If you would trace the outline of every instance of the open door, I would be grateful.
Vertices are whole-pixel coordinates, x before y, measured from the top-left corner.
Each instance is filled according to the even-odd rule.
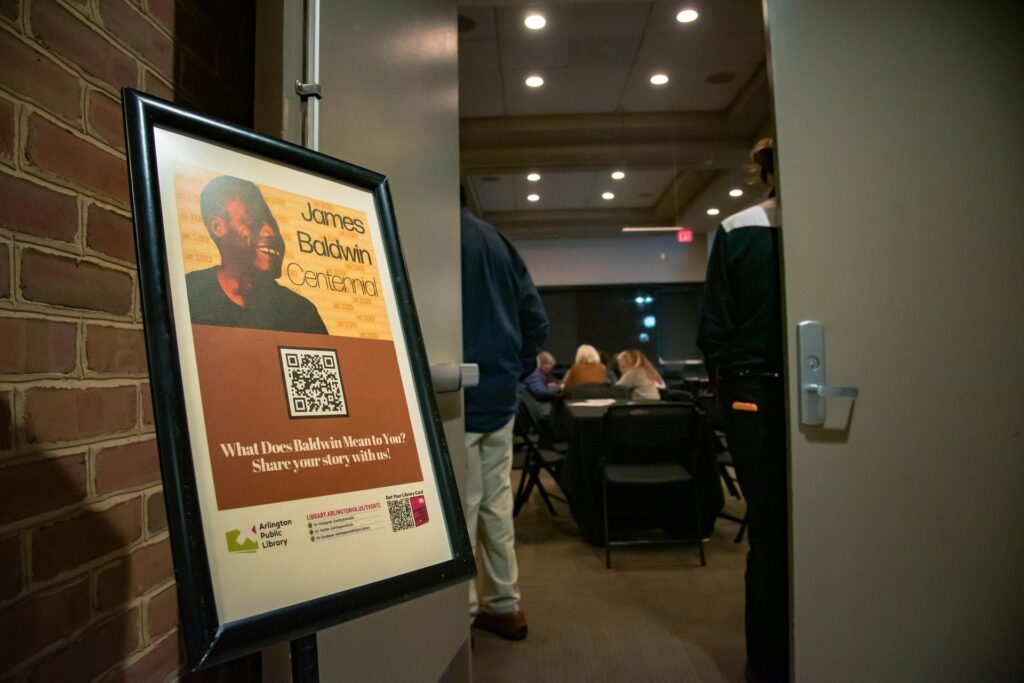
[[[460,290],[460,263],[456,6],[446,0],[349,0],[339,2],[260,0],[258,33],[274,37],[257,43],[281,54],[257,56],[257,99],[262,101],[256,121],[263,131],[299,142],[304,129],[307,143],[322,152],[387,175],[427,353],[432,364],[459,363],[462,355]],[[318,634],[320,681],[466,681],[470,680],[468,588],[462,584],[341,625]],[[459,483],[465,469],[461,393],[438,394],[438,402]],[[286,644],[264,652],[264,680],[287,680],[290,673]],[[306,80],[320,83],[321,100],[309,99],[303,110],[294,89],[306,61]]]
[[[1024,627],[1024,267],[1024,222],[1021,218],[1024,136],[1024,5],[1019,2],[932,2],[767,0],[770,63],[776,109],[788,325],[795,676],[797,681],[1004,681],[1024,679],[1020,642]],[[825,329],[827,385],[857,386],[859,399],[829,398],[827,428],[801,426],[796,325],[803,320],[821,320]]]

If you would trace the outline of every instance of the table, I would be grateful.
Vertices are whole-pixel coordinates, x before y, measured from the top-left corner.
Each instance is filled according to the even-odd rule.
[[[601,405],[582,402],[566,402],[560,416],[560,429],[567,438],[569,447],[559,478],[559,484],[569,501],[571,513],[585,540],[594,545],[604,546],[602,474],[600,467],[600,457],[604,439],[604,415],[610,405],[623,405],[637,402],[619,400]],[[697,485],[701,499],[701,539],[712,535],[716,518],[724,504],[713,442],[713,435],[705,414],[698,409],[700,417],[697,463]],[[693,506],[682,501],[674,510],[674,516],[661,514],[658,521],[667,526],[689,530],[693,528],[692,512]]]

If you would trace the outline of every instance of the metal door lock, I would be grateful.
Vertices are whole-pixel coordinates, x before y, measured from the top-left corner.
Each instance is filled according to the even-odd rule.
[[[820,426],[825,424],[827,413],[827,398],[856,398],[860,392],[854,387],[845,387],[827,386],[826,375],[824,328],[822,323],[815,321],[804,321],[798,324],[798,343],[800,394],[800,422],[808,426]]]

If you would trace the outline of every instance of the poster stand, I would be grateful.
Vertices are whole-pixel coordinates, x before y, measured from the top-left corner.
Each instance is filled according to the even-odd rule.
[[[475,567],[401,247],[387,179],[381,174],[183,108],[128,88],[122,92],[138,273],[156,433],[188,666],[202,668],[290,640],[295,681],[317,681],[316,631],[472,578]]]

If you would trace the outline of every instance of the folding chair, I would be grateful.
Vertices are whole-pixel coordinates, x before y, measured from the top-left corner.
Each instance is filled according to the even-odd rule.
[[[514,426],[514,433],[521,446],[523,471],[515,497],[513,515],[517,516],[522,507],[536,488],[539,492],[546,506],[552,515],[558,515],[551,501],[552,497],[564,503],[563,497],[548,492],[541,481],[541,472],[546,471],[557,481],[565,456],[564,444],[558,444],[546,424],[540,419],[539,408],[535,399],[527,394],[522,397]]]
[[[649,403],[609,407],[604,419],[604,447],[601,462],[606,567],[611,567],[611,547],[650,543],[680,543],[698,546],[702,567],[706,564],[701,528],[700,498],[697,477],[699,416],[694,405],[686,403]],[[632,515],[646,511],[659,520],[671,512],[686,513],[693,534],[688,538],[632,537],[626,540],[613,540],[611,520],[622,511],[613,509],[619,498],[616,494],[626,491],[644,494],[630,496],[627,510]],[[680,501],[681,509],[672,511],[657,507],[658,499],[653,493],[655,489],[671,499]]]

